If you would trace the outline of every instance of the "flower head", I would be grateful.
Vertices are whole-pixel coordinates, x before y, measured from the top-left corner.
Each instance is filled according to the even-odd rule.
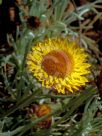
[[[86,75],[90,73],[89,66],[90,68],[90,64],[86,63],[88,55],[85,53],[84,49],[79,47],[76,42],[71,39],[63,38],[47,38],[49,39],[45,39],[43,42],[38,42],[34,47],[33,45],[32,50],[27,56],[27,63],[29,71],[32,72],[33,76],[37,78],[37,79],[43,83],[41,84],[47,88],[54,88],[59,93],[65,94],[67,92],[65,91],[74,92],[76,91],[80,88],[78,87],[84,86],[86,82],[88,82]]]
[[[47,104],[44,104],[40,105],[31,105],[33,106],[29,108],[28,111],[28,116],[32,119],[30,120],[35,120],[36,118],[40,118],[47,115],[51,113],[52,111],[51,107]],[[43,121],[38,123],[37,126],[39,128],[49,128],[51,126],[52,122],[52,116],[49,117]]]

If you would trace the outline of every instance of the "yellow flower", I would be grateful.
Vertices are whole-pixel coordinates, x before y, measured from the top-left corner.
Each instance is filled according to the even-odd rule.
[[[84,86],[86,82],[88,82],[86,75],[90,73],[89,66],[90,68],[90,64],[86,63],[88,55],[85,52],[83,48],[81,48],[78,46],[76,41],[74,41],[70,38],[48,38],[41,42],[38,42],[34,47],[33,45],[32,50],[27,56],[27,63],[28,69],[33,75],[35,77],[41,82],[42,82],[42,86],[44,86],[47,88],[51,88],[57,90],[58,93],[66,94],[64,93],[68,92],[72,92],[72,93],[80,89],[79,88],[79,87]]]

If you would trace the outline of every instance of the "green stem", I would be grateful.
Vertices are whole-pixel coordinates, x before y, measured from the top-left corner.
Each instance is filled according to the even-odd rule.
[[[61,112],[61,109],[60,108],[42,117],[37,119],[34,121],[33,121],[27,125],[22,128],[22,132],[17,136],[21,136],[25,133],[31,128],[35,125],[39,123],[40,122],[41,122],[50,117],[56,114]]]
[[[12,131],[11,132],[11,136],[14,136],[18,133],[23,130],[24,126],[20,126],[22,127],[19,127],[16,129]]]
[[[79,96],[73,99],[71,99],[69,103],[65,105],[64,109],[66,106],[68,110],[69,108],[69,111],[59,120],[52,126],[55,127],[60,123],[63,121],[66,121],[72,113],[86,101],[92,97],[94,97],[92,96],[96,94],[96,91],[94,90],[89,90],[91,91],[88,90],[86,91],[85,92],[80,95],[82,96]]]
[[[27,106],[33,101],[33,102],[37,100],[38,99],[42,99],[46,98],[44,99],[49,98],[60,98],[61,99],[66,98],[70,98],[76,96],[74,95],[69,95],[71,96],[63,95],[47,95],[37,96],[36,93],[37,92],[40,90],[36,90],[36,92],[33,92],[33,94],[23,99],[20,100],[22,101],[18,101],[20,102],[16,104],[15,107],[7,111],[4,115],[0,117],[1,118],[6,116],[6,117],[13,113],[14,112],[22,107],[23,107],[23,108]]]

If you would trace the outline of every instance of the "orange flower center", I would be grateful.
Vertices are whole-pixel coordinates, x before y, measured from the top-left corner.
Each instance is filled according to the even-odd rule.
[[[45,69],[43,70],[47,72],[47,74],[58,77],[62,77],[62,78],[66,76],[67,73],[68,75],[71,71],[72,67],[72,62],[70,58],[70,57],[66,52],[62,51],[59,50],[59,51],[54,50],[52,51],[43,57],[42,62],[42,68]]]

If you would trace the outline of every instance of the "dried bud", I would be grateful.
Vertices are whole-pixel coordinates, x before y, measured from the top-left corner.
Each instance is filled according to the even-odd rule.
[[[27,21],[28,27],[32,29],[37,29],[41,24],[40,19],[39,18],[35,16],[32,16],[28,18]]]
[[[50,113],[51,112],[51,108],[46,104],[42,104],[44,105],[39,105],[35,110],[36,115],[39,117],[45,116],[46,115]]]
[[[29,111],[28,109],[28,114],[31,119],[33,117],[34,120],[34,115],[38,118],[40,118],[50,113],[51,113],[51,109],[47,104],[44,104],[40,105],[33,105],[30,109]],[[50,117],[48,118],[43,121],[39,123],[38,123],[37,127],[42,128],[49,128],[51,125],[52,121],[52,117]]]

